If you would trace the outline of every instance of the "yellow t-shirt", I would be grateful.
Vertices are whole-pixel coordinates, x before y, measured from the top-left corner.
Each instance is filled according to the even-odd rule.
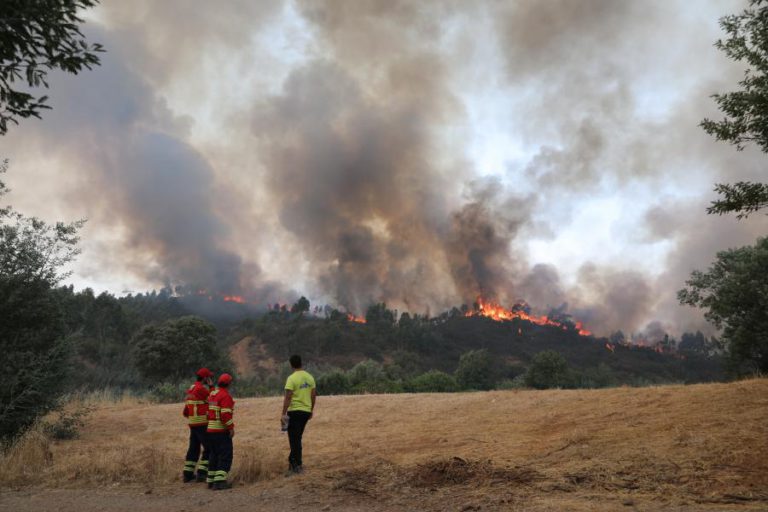
[[[311,394],[312,390],[316,387],[314,379],[309,373],[303,370],[293,372],[288,378],[285,385],[285,389],[293,392],[288,411],[299,411],[312,412]]]

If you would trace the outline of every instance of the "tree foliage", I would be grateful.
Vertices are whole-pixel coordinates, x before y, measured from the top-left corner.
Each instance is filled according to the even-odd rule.
[[[459,390],[459,386],[457,380],[452,376],[438,370],[431,370],[410,380],[407,386],[408,391],[417,392],[454,392]]]
[[[718,140],[730,142],[740,150],[748,143],[756,143],[763,152],[768,152],[768,7],[765,0],[750,0],[750,7],[739,14],[725,16],[720,19],[720,25],[729,37],[716,41],[715,46],[731,59],[748,65],[744,77],[739,83],[740,89],[736,91],[712,95],[725,117],[718,121],[705,118],[700,124],[704,130]],[[715,191],[721,194],[722,198],[713,202],[706,212],[711,214],[738,213],[738,218],[743,218],[756,211],[768,206],[768,184],[744,182],[733,184],[716,184]]]
[[[47,72],[56,68],[75,75],[85,68],[90,69],[100,63],[98,53],[103,51],[102,45],[88,43],[79,28],[83,21],[77,11],[95,6],[99,0],[3,0],[0,10],[0,136],[7,133],[9,123],[18,124],[18,118],[40,117],[41,110],[50,108],[47,104],[47,96],[35,96],[29,90],[41,87],[48,88]]]
[[[70,366],[72,348],[65,336],[66,328],[65,316],[55,288],[63,277],[62,267],[77,255],[78,231],[83,222],[50,225],[34,217],[27,217],[7,206],[0,209],[0,320],[0,352],[6,362],[3,384],[0,388],[0,438],[11,437],[30,425],[40,416],[55,407],[59,398],[66,390],[64,382]],[[0,178],[7,169],[7,161],[0,165]],[[0,180],[0,198],[8,191]]]
[[[705,309],[705,317],[717,327],[722,329],[721,342],[725,343],[735,372],[753,371],[768,372],[768,238],[760,238],[755,245],[719,252],[716,260],[706,272],[694,271],[683,289],[678,292],[678,298],[681,303]]]
[[[462,388],[466,389],[485,390],[492,389],[495,383],[495,377],[491,357],[487,350],[482,349],[467,352],[461,355],[458,366],[455,372],[455,376],[458,383]]]
[[[204,366],[214,369],[219,368],[224,360],[216,342],[216,330],[214,326],[199,317],[187,316],[170,320],[158,325],[146,325],[134,337],[134,356],[136,367],[145,378],[157,381],[171,381],[191,376],[199,368]]]
[[[722,197],[718,200],[713,202],[711,206],[707,208],[707,213],[720,215],[738,212],[737,217],[739,219],[747,217],[748,215],[764,208],[768,207],[768,184],[752,182],[738,182],[734,184],[716,184],[715,189]]]
[[[291,313],[297,314],[307,312],[310,310],[310,301],[303,296],[291,307]]]
[[[526,385],[537,389],[560,388],[564,388],[571,387],[572,382],[567,362],[565,358],[558,352],[551,350],[546,350],[535,355],[530,366],[527,371],[525,378]]]

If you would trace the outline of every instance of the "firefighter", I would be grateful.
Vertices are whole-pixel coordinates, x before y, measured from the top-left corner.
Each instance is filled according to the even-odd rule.
[[[195,481],[201,482],[206,481],[208,469],[210,449],[206,433],[208,421],[208,396],[213,385],[213,374],[208,368],[201,368],[196,372],[197,380],[187,391],[183,414],[187,418],[190,433],[188,450],[186,456],[183,474],[183,482],[187,483]],[[203,449],[202,459],[198,463],[201,445]],[[195,470],[197,466],[197,476],[195,479]]]
[[[232,375],[225,373],[218,378],[218,387],[210,393],[208,400],[208,418],[207,435],[211,450],[207,482],[210,489],[217,490],[229,489],[233,486],[228,481],[228,475],[232,465],[233,455],[233,438],[235,433],[233,417],[234,401],[229,393],[228,388],[232,380]]]

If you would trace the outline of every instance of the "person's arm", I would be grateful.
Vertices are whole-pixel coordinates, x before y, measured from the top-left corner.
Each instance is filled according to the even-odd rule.
[[[285,391],[283,404],[281,416],[281,420],[287,413],[288,408],[291,402],[293,391],[289,389],[286,389]]]
[[[221,420],[225,427],[229,432],[230,437],[234,437],[235,427],[233,417],[234,402],[231,397],[227,397],[227,399],[221,401]]]
[[[312,388],[311,393],[311,406],[312,410],[311,410],[309,419],[312,419],[316,402],[316,397],[317,395],[316,388]]]

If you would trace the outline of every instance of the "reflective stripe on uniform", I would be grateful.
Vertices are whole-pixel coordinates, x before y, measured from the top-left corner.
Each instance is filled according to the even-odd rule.
[[[209,405],[209,412],[214,412],[214,420],[209,417],[208,422],[208,430],[225,430],[225,426],[221,421],[221,417],[222,407],[214,405]]]
[[[227,471],[221,470],[215,472],[216,474],[213,481],[217,482],[222,481],[226,481],[228,475]]]
[[[191,425],[201,425],[207,423],[207,411],[201,414],[198,409],[198,406],[207,404],[207,401],[203,400],[193,400],[189,399],[185,401],[189,410],[188,423]]]

